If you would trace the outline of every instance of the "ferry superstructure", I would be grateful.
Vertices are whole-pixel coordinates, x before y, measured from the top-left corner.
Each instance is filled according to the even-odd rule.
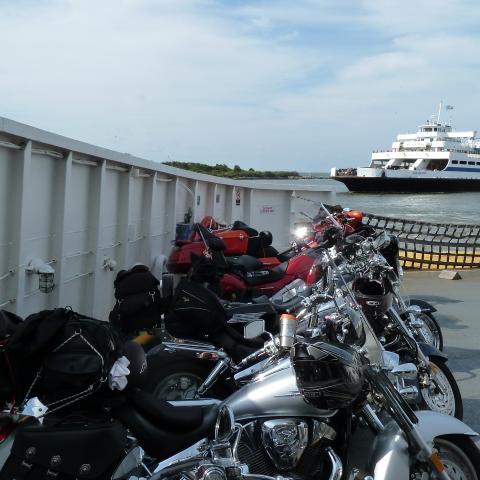
[[[455,131],[448,123],[440,123],[439,115],[435,120],[430,120],[419,127],[417,132],[412,134],[398,134],[390,150],[372,152],[370,165],[365,168],[332,168],[331,177],[345,184],[351,191],[364,192],[433,192],[456,191],[480,191],[480,139],[476,137],[476,131]]]

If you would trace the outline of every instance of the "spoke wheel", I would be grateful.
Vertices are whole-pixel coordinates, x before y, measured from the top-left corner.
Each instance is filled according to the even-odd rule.
[[[180,372],[168,376],[158,383],[153,393],[156,398],[169,401],[178,400],[194,399],[198,389],[203,382],[202,378],[189,372]]]
[[[418,318],[422,320],[424,325],[418,329],[419,339],[420,340],[433,346],[442,352],[443,348],[443,337],[439,326],[434,318],[430,315],[426,313],[419,313]]]
[[[421,397],[427,409],[459,418],[463,419],[463,404],[458,386],[452,374],[446,365],[442,362],[437,362],[430,360],[431,376],[430,385],[420,389]]]
[[[452,439],[452,441],[443,438],[435,440],[434,448],[438,452],[438,456],[445,468],[445,471],[451,480],[479,480],[478,471],[478,467],[475,467],[475,462],[478,461],[478,451],[475,458],[472,458],[471,449],[466,447],[465,442],[458,442]],[[411,476],[412,479],[429,479],[433,477],[424,468],[414,471]]]

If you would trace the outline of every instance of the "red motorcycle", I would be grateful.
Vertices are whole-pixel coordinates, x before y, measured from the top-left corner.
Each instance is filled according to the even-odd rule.
[[[267,231],[259,232],[238,220],[229,228],[220,225],[211,217],[205,217],[199,224],[195,224],[190,235],[187,240],[175,240],[174,247],[170,253],[166,266],[169,273],[184,274],[188,272],[192,265],[192,253],[196,256],[204,255],[206,251],[205,231],[223,240],[224,246],[223,254],[227,257],[248,255],[259,259],[265,267],[271,268],[280,264],[284,259],[272,245],[272,234]]]
[[[332,215],[327,216],[321,211],[312,221],[310,231],[304,238],[293,243],[291,248],[274,256],[256,258],[255,256],[243,254],[229,257],[234,250],[231,245],[227,246],[230,237],[223,237],[218,234],[218,230],[209,231],[203,224],[195,224],[191,238],[188,242],[177,241],[175,250],[171,254],[167,263],[168,270],[172,273],[186,273],[192,266],[192,257],[194,262],[191,274],[196,281],[209,284],[221,298],[233,301],[247,301],[256,296],[270,296],[296,279],[302,279],[308,286],[320,279],[321,273],[315,263],[318,249],[334,244],[338,236],[343,237],[358,231],[362,225],[362,212],[341,210]],[[236,231],[235,227],[241,226],[243,232],[247,233],[249,227],[241,222],[235,222],[231,231]],[[271,247],[271,233],[268,243]]]
[[[202,283],[206,283],[222,298],[233,301],[245,301],[257,296],[265,295],[270,296],[299,277],[308,285],[312,284],[317,281],[321,274],[314,266],[317,253],[316,248],[307,248],[276,266],[270,267],[266,266],[262,259],[247,255],[243,255],[235,257],[224,257],[225,244],[223,240],[215,235],[200,224],[196,224],[195,228],[204,239],[204,250],[203,255],[193,255],[190,276],[192,280]]]
[[[306,225],[299,227],[295,233],[298,245],[313,248],[324,240],[325,232],[332,227],[332,222],[342,230],[342,235],[345,237],[353,233],[357,233],[365,227],[362,223],[363,217],[363,213],[357,210],[343,209],[339,206],[329,208],[333,211],[331,215],[326,215],[326,213],[322,208],[318,213],[311,221],[308,226]]]

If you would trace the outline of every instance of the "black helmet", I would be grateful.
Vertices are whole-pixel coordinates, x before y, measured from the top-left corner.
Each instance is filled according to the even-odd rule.
[[[368,319],[374,318],[378,318],[384,315],[391,306],[393,301],[393,294],[388,283],[383,281],[380,279],[372,279],[363,277],[356,280],[355,281],[352,286],[357,302],[359,303]]]
[[[262,247],[266,247],[271,245],[273,240],[273,237],[271,232],[269,231],[261,231],[259,234],[261,241]]]
[[[295,371],[298,387],[306,402],[322,409],[337,409],[346,407],[352,404],[361,392],[364,382],[362,360],[357,351],[347,345],[318,342],[309,344],[301,342],[294,345],[292,352],[292,364]]]

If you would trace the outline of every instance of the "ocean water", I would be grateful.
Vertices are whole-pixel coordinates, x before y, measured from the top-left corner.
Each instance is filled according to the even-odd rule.
[[[480,224],[480,192],[452,193],[407,193],[401,194],[373,193],[352,193],[341,183],[333,180],[325,179],[303,179],[299,180],[259,180],[255,182],[295,185],[301,184],[308,185],[324,185],[335,186],[337,191],[337,203],[343,206],[374,214],[431,222],[448,223]]]

